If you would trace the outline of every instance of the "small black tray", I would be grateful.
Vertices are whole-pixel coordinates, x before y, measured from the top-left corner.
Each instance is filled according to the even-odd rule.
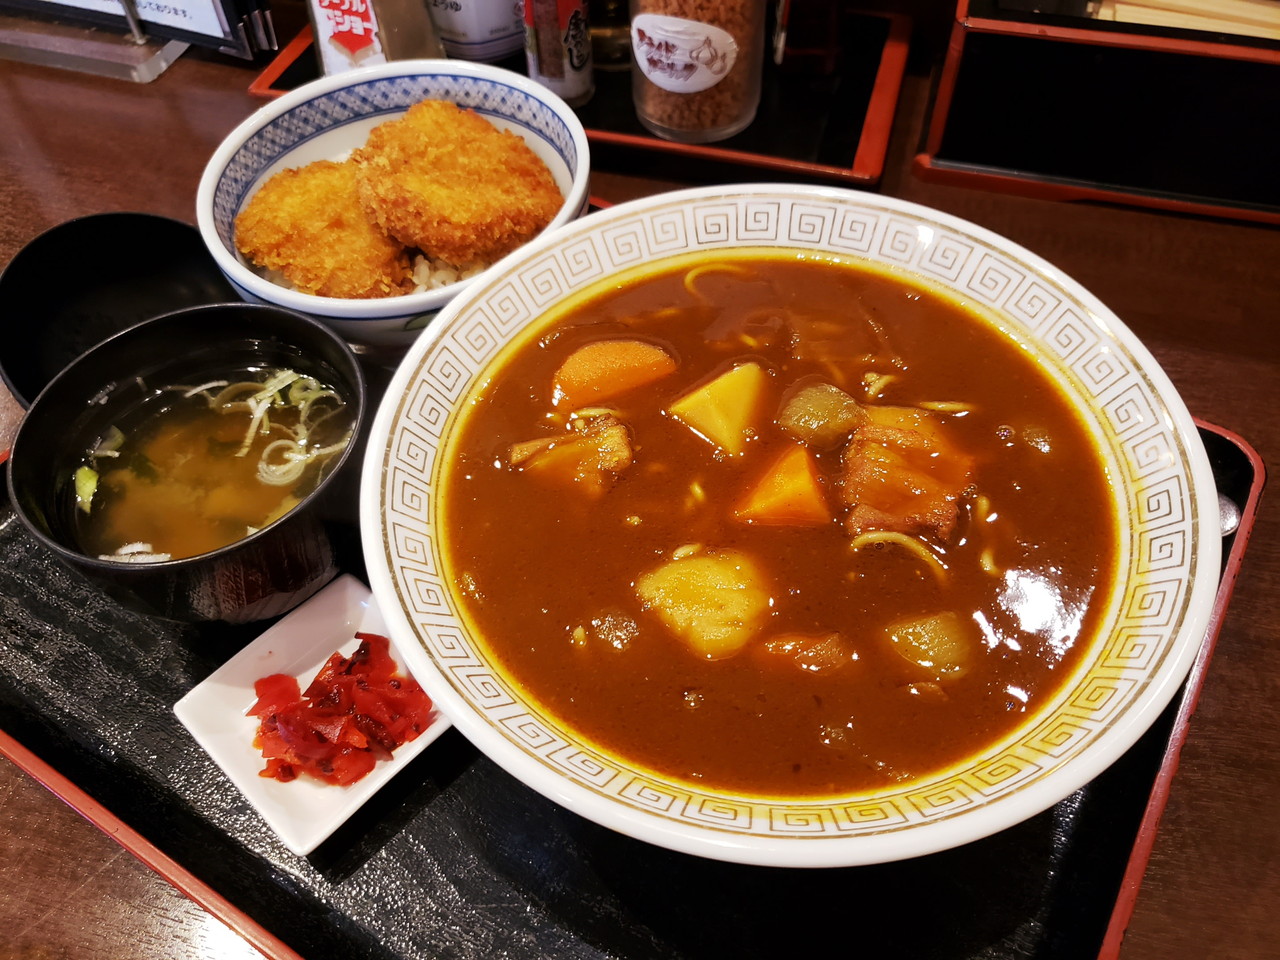
[[[1074,960],[1102,956],[1124,928],[1163,801],[1161,772],[1172,770],[1216,635],[1210,634],[1184,691],[1133,748],[1101,776],[1056,806],[1014,828],[966,846],[905,862],[859,868],[805,871],[741,866],[687,857],[615,834],[556,806],[500,770],[453,730],[432,745],[309,858],[295,857],[281,844],[171,713],[173,704],[261,629],[177,626],[126,612],[51,557],[26,532],[5,500],[0,503],[0,750],[43,781],[149,863],[275,957],[392,960],[435,958],[789,957],[803,943],[856,944],[868,956],[917,960]],[[1262,479],[1261,461],[1238,437],[1201,425],[1220,490],[1244,510],[1242,527],[1224,542],[1224,575],[1214,624],[1220,623],[1251,527]],[[353,537],[345,569],[360,573],[357,537]]]
[[[578,110],[597,162],[622,171],[641,163],[647,176],[720,181],[758,178],[764,170],[774,179],[817,179],[869,187],[880,181],[909,46],[910,21],[894,14],[863,12],[833,0],[837,7],[837,37],[825,38],[839,54],[824,65],[820,58],[796,54],[793,66],[778,66],[766,55],[759,110],[753,123],[733,137],[712,145],[675,144],[653,136],[639,123],[633,106],[629,71],[595,71],[596,93]],[[311,28],[305,28],[250,86],[250,91],[263,97],[275,97],[319,76],[319,65],[313,50]],[[527,73],[523,51],[496,64],[517,73]]]
[[[1275,224],[1280,222],[1280,182],[1275,175],[1280,158],[1280,41],[1081,17],[1075,13],[1085,5],[1066,0],[1057,11],[1039,2],[960,1],[914,167],[921,179],[1051,199],[1103,201]]]

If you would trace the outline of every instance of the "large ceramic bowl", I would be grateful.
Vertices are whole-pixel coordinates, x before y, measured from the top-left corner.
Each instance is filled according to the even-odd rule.
[[[728,861],[783,866],[845,866],[901,859],[949,848],[1005,829],[1054,805],[1105,770],[1150,726],[1181,684],[1205,635],[1220,566],[1216,494],[1208,462],[1189,414],[1153,358],[1118,318],[1081,286],[1036,255],[977,225],[891,198],[822,187],[749,185],[682,191],[625,204],[591,215],[516,253],[452,304],[409,353],[374,421],[363,477],[361,516],[367,564],[375,594],[412,669],[456,726],[488,756],[531,787],[593,821],[664,847]],[[764,246],[835,255],[900,271],[972,305],[1015,334],[1061,385],[1094,436],[1109,473],[1119,527],[1117,576],[1102,626],[1081,667],[1014,734],[945,772],[865,795],[824,797],[804,802],[734,795],[655,776],[603,752],[540,710],[492,663],[458,612],[437,520],[437,493],[459,407],[490,360],[529,324],[582,285],[687,251],[724,251]]]
[[[209,159],[198,188],[196,206],[198,228],[222,272],[244,299],[285,307],[314,316],[357,345],[402,348],[411,343],[435,314],[471,281],[401,296],[376,299],[344,299],[311,295],[278,285],[255,272],[236,251],[233,221],[259,187],[276,172],[320,160],[339,160],[364,143],[372,127],[403,114],[414,103],[427,98],[450,101],[482,115],[499,128],[516,132],[547,165],[566,200],[547,229],[551,230],[581,215],[587,209],[590,163],[585,128],[571,108],[547,88],[509,70],[485,64],[445,60],[407,60],[352,70],[304,84],[259,109],[232,131]]]

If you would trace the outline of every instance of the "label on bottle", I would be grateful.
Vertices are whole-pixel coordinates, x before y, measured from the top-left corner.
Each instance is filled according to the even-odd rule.
[[[378,23],[370,0],[310,0],[310,11],[315,37],[315,42],[325,75],[335,75],[355,67],[384,63],[386,59],[379,37]]]
[[[648,80],[664,90],[679,93],[700,93],[718,84],[731,70],[738,56],[738,45],[732,35],[717,26],[696,21],[657,14],[639,14],[632,19],[631,33],[634,62]]]
[[[475,61],[488,61],[501,59],[520,50],[524,43],[522,0],[427,0],[430,16],[448,56]]]
[[[585,0],[527,0],[524,5],[525,43],[529,76],[550,88],[572,106],[578,106],[586,102],[594,92],[592,49]]]

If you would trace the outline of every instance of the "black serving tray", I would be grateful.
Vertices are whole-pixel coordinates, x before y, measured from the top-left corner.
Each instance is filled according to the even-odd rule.
[[[40,548],[4,503],[0,501],[0,749],[274,958],[409,960],[429,958],[742,958],[792,956],[804,944],[847,944],[855,933],[860,953],[886,960],[1050,960],[1106,956],[1126,924],[1173,768],[1216,636],[1212,630],[1182,693],[1134,747],[1102,775],[1055,807],[1009,830],[959,848],[909,861],[859,868],[802,871],[731,865],[666,851],[606,830],[542,798],[487,760],[453,729],[432,745],[313,854],[301,859],[286,849],[174,717],[171,705],[264,627],[176,626],[125,611]],[[1217,625],[1239,567],[1263,481],[1261,461],[1238,436],[1201,424],[1220,490],[1243,510],[1243,523],[1225,543]],[[361,574],[358,539],[352,527],[345,569]]]
[[[764,171],[773,179],[827,180],[850,186],[873,186],[880,181],[909,46],[910,20],[899,15],[861,11],[841,0],[829,0],[835,12],[835,36],[821,38],[840,54],[826,62],[797,47],[778,66],[767,53],[764,64],[761,102],[755,120],[741,133],[712,145],[675,144],[650,134],[637,119],[632,100],[630,71],[595,71],[596,92],[578,111],[593,151],[593,165],[619,170],[642,168],[647,176],[719,182],[759,178]],[[250,85],[250,92],[263,97],[276,97],[320,75],[309,26],[302,31]],[[523,51],[496,64],[517,73],[527,73]]]

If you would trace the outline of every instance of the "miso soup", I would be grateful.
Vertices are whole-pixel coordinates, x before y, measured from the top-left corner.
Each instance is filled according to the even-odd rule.
[[[79,547],[89,555],[132,562],[159,561],[191,557],[229,545],[283,517],[314,489],[351,438],[352,416],[346,401],[328,386],[288,369],[243,370],[204,383],[161,387],[110,428],[86,454],[76,475],[74,521]]]

